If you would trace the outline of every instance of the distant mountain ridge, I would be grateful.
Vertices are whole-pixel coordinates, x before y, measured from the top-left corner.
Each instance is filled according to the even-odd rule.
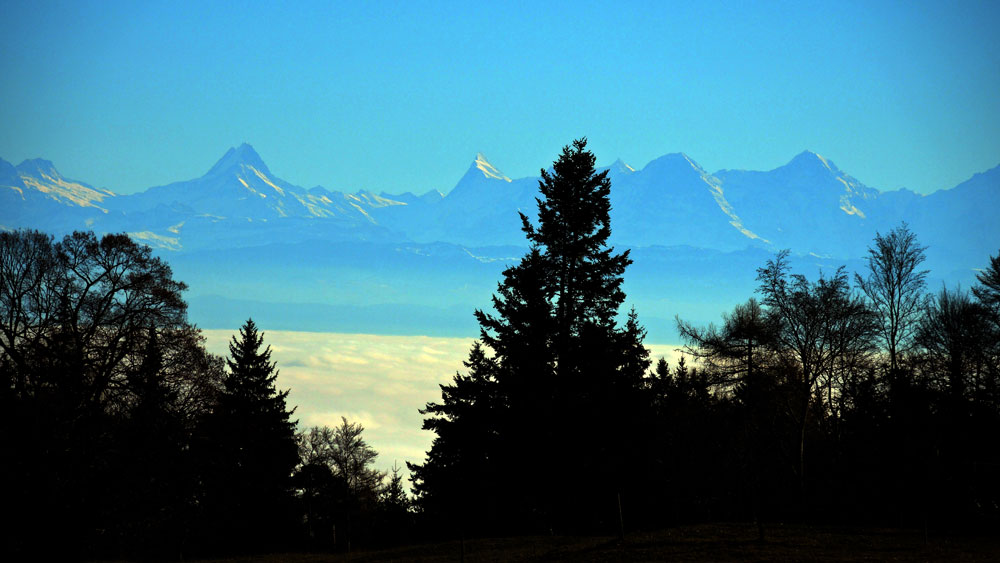
[[[190,283],[193,319],[207,327],[233,328],[224,324],[251,302],[271,327],[369,331],[376,318],[388,326],[382,332],[452,334],[471,328],[471,310],[486,305],[504,267],[523,253],[526,245],[518,212],[535,219],[538,178],[510,178],[480,152],[448,194],[347,192],[296,186],[279,178],[249,144],[230,148],[204,175],[122,196],[61,175],[51,162],[35,158],[15,166],[0,159],[0,229],[35,228],[60,236],[77,229],[126,233],[166,254],[178,278]],[[822,156],[805,150],[784,165],[769,171],[721,170],[711,174],[684,153],[667,154],[637,169],[619,160],[604,168],[612,183],[612,243],[619,248],[632,248],[633,265],[625,279],[630,302],[653,324],[649,333],[660,341],[673,342],[673,315],[706,322],[754,292],[754,271],[774,250],[790,248],[807,275],[843,264],[857,270],[876,232],[885,232],[906,220],[925,246],[933,282],[970,284],[975,271],[1000,249],[1000,167],[979,173],[955,187],[924,196],[905,190],[883,192],[865,185]],[[325,320],[320,310],[348,315]]]
[[[373,208],[406,204],[365,191],[351,194],[327,190],[318,186],[307,190],[276,177],[249,144],[229,149],[207,173],[199,178],[153,187],[135,194],[117,195],[108,190],[97,190],[84,183],[64,179],[48,161],[27,161],[15,168],[0,159],[0,203],[5,204],[0,212],[0,226],[7,229],[31,227],[59,234],[82,228],[90,228],[100,232],[125,232],[155,247],[172,250],[251,245],[261,242],[286,239],[300,240],[304,237],[326,237],[338,240],[358,238],[364,240],[388,237],[388,231],[376,224],[369,214]]]
[[[159,248],[178,250],[326,238],[334,240],[393,240],[425,243],[440,242],[476,246],[524,244],[518,211],[533,217],[538,178],[510,179],[480,152],[447,196],[436,190],[421,195],[334,191],[318,186],[306,190],[274,175],[254,148],[246,143],[229,149],[202,177],[150,188],[137,194],[121,195],[61,176],[52,163],[41,159],[27,160],[16,167],[0,159],[0,228],[32,227],[60,234],[84,227],[104,232],[124,231]],[[981,255],[978,243],[989,246],[1000,240],[1000,222],[994,221],[994,211],[1000,207],[1000,166],[978,174],[957,187],[924,196],[905,190],[881,193],[840,170],[831,160],[806,150],[782,166],[769,171],[722,170],[710,174],[684,153],[667,154],[637,170],[619,160],[604,169],[611,179],[613,243],[626,246],[684,245],[729,251],[749,247],[790,248],[799,253],[845,258],[860,256],[876,231],[885,231],[906,220],[929,245],[953,255]]]

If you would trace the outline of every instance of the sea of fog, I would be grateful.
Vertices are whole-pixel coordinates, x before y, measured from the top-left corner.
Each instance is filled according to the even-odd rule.
[[[417,411],[428,402],[441,400],[439,384],[450,383],[456,372],[464,370],[463,365],[473,341],[469,338],[458,338],[280,331],[264,331],[264,342],[272,348],[272,361],[277,362],[279,390],[289,389],[288,404],[297,408],[294,415],[301,429],[326,425],[333,427],[340,424],[342,416],[365,427],[363,438],[380,453],[375,466],[387,471],[396,463],[405,470],[405,462],[422,462],[434,436],[431,432],[421,430],[423,416]],[[209,352],[224,356],[228,354],[228,344],[236,330],[203,330]],[[653,358],[666,357],[672,364],[678,355],[677,345],[647,344]]]

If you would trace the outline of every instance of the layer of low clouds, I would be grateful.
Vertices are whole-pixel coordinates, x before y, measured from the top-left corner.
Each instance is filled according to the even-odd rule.
[[[380,453],[376,463],[378,469],[387,470],[396,463],[403,468],[407,462],[422,463],[434,437],[431,432],[421,430],[423,417],[418,411],[427,403],[441,400],[440,384],[451,382],[456,372],[464,370],[463,365],[473,341],[468,338],[454,338],[278,331],[264,331],[264,343],[271,346],[272,357],[279,371],[278,388],[289,389],[288,403],[297,407],[294,415],[302,429],[318,426],[338,426],[342,417],[365,426],[363,437]],[[235,331],[225,330],[205,330],[208,351],[226,356],[228,344]],[[664,356],[673,362],[677,355],[676,345],[649,345],[653,358]]]

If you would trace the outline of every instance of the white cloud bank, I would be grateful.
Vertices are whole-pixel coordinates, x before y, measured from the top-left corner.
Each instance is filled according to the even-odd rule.
[[[386,471],[396,462],[402,467],[405,462],[422,462],[433,438],[433,433],[421,430],[423,416],[417,411],[428,402],[441,400],[439,384],[451,382],[456,372],[464,370],[462,362],[466,359],[473,340],[469,338],[455,338],[277,331],[264,330],[264,343],[271,346],[272,358],[278,365],[278,389],[290,389],[288,404],[298,406],[295,415],[301,428],[339,425],[341,416],[363,425],[365,440],[380,453],[375,465]],[[224,356],[228,354],[228,343],[236,331],[224,330],[204,330],[208,351]],[[648,345],[654,358],[665,356],[673,363],[677,355],[675,345]]]

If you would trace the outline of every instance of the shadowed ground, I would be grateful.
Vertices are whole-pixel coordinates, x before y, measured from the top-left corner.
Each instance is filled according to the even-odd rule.
[[[926,543],[922,532],[910,530],[845,528],[813,528],[801,526],[775,526],[768,529],[768,540],[762,543],[755,541],[756,528],[746,524],[709,524],[630,534],[623,545],[614,537],[529,537],[469,540],[465,542],[465,562],[529,561],[870,561],[1000,561],[1000,537],[931,534]],[[445,562],[461,560],[461,542],[456,541],[375,551],[359,551],[349,554],[280,554],[243,559],[217,560],[222,561],[361,562],[394,561]]]

